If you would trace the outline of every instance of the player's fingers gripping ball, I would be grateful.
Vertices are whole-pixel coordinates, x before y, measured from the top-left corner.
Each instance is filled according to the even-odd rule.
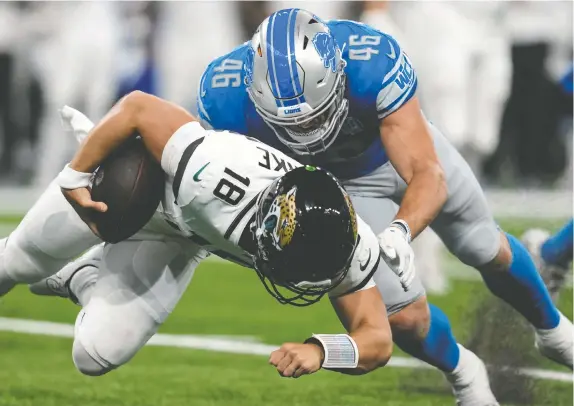
[[[163,195],[164,174],[159,163],[153,159],[139,138],[136,133],[103,161],[94,174],[75,171],[67,165],[58,177],[58,182],[64,191],[66,198],[93,232],[106,242],[116,243],[132,236],[147,223],[155,211]],[[68,106],[64,106],[60,111],[60,116],[64,130],[72,133],[80,143],[95,126],[84,114]]]
[[[104,203],[109,207],[106,212],[92,212],[91,220],[96,223],[102,239],[110,243],[116,243],[130,237],[142,228],[151,218],[155,212],[163,196],[164,190],[164,173],[159,163],[154,160],[151,155],[145,148],[143,141],[134,135],[111,154],[100,166],[95,173],[91,191],[93,199]]]

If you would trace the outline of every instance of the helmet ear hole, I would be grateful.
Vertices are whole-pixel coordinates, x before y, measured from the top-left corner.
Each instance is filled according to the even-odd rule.
[[[309,39],[306,35],[304,38],[303,46],[303,50],[305,50],[307,47]]]

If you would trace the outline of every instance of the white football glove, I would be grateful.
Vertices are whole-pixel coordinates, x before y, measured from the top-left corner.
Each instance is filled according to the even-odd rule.
[[[62,125],[65,131],[73,135],[80,144],[87,136],[94,126],[90,119],[89,119],[82,113],[68,106],[64,106],[60,111],[60,114]]]
[[[391,269],[399,278],[404,291],[408,291],[415,277],[414,253],[410,244],[410,230],[405,222],[401,220],[395,220],[391,225],[378,235],[378,239],[383,259]]]

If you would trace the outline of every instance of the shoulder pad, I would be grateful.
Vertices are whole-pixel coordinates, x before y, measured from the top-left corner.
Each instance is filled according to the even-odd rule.
[[[209,64],[201,77],[198,89],[197,102],[197,109],[201,119],[215,129],[223,129],[242,133],[246,132],[246,123],[244,110],[249,101],[244,81],[244,71],[243,66],[247,49],[246,42],[229,53],[218,58]]]
[[[417,82],[416,74],[408,57],[393,37],[365,24],[344,20],[334,20],[327,23],[338,45],[343,50],[343,57],[347,63],[345,70],[347,75],[349,95],[352,101],[357,101],[367,107],[375,106],[380,120],[395,111],[409,100],[415,93]]]

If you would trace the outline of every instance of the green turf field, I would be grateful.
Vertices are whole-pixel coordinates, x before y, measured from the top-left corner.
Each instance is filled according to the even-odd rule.
[[[384,368],[365,376],[350,377],[324,371],[296,380],[280,378],[264,356],[230,354],[178,348],[146,347],[128,364],[104,377],[88,378],[76,372],[71,359],[71,339],[0,332],[2,359],[0,371],[0,406],[83,406],[108,405],[113,406],[246,405],[311,405],[385,405],[392,406],[453,405],[453,400],[441,374],[433,370],[398,368]],[[160,333],[250,336],[269,344],[303,340],[314,332],[340,332],[341,328],[327,302],[303,309],[281,306],[269,297],[252,272],[227,263],[209,262],[200,266],[187,293]],[[516,364],[566,371],[541,359],[533,349],[532,337],[517,318],[508,321],[507,308],[492,300],[481,283],[471,280],[454,280],[450,295],[429,299],[442,307],[450,318],[460,342],[477,346],[486,360],[495,363],[499,359],[508,360],[507,353],[516,352]],[[22,286],[0,301],[0,317],[4,317],[72,323],[79,308],[65,300],[33,296]],[[514,375],[496,375],[496,385],[510,400],[504,405],[517,404],[520,399],[531,405],[572,405],[572,384],[542,380],[517,381]],[[562,295],[560,307],[568,317],[572,318],[572,290],[567,290]],[[518,232],[522,225],[513,223],[509,227]],[[504,345],[505,357],[496,352]],[[457,264],[447,259],[449,268]],[[395,356],[405,356],[396,349]],[[510,350],[506,349],[511,336]],[[515,392],[505,391],[512,386]],[[549,224],[552,228],[561,223]]]

